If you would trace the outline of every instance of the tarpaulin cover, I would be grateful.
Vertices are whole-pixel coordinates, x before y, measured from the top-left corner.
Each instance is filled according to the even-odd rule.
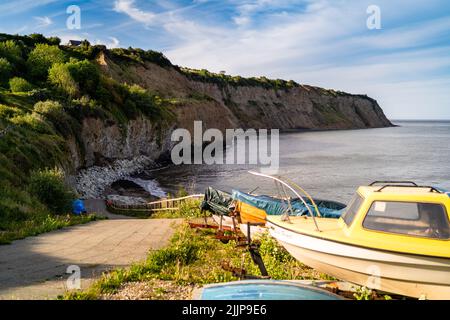
[[[212,188],[213,187],[208,187],[205,192],[204,200],[202,202],[200,206],[202,210],[206,210],[211,211],[217,214],[224,215],[229,215],[230,211],[229,206],[232,204],[233,200],[230,194],[226,192]]]
[[[80,199],[76,199],[78,200],[73,201],[72,206],[72,213],[76,215],[79,215],[83,213],[86,213],[86,208],[85,210],[84,202]]]
[[[233,190],[231,199],[243,202],[265,211],[269,215],[281,215],[288,211],[288,202],[283,200],[265,195],[251,195],[237,190]],[[322,217],[333,218],[339,218],[343,212],[343,210],[346,206],[338,202],[315,199],[314,200]],[[301,216],[302,215],[309,215],[309,210],[300,199],[292,199],[290,201],[293,213],[290,212],[291,215]],[[315,209],[309,200],[304,200],[315,216],[316,214]]]

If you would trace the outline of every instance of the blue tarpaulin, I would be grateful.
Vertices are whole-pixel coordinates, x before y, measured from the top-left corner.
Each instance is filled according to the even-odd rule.
[[[85,210],[84,202],[80,199],[73,201],[72,208],[72,213],[76,215],[79,215],[83,213],[86,213],[86,208]]]
[[[288,210],[288,202],[283,200],[265,195],[251,195],[237,190],[233,190],[232,195],[233,200],[241,201],[248,204],[265,211],[269,215],[282,215]],[[315,199],[314,200],[322,217],[333,218],[339,218],[346,206],[338,202]],[[291,199],[290,201],[293,213],[289,213],[298,216],[305,215],[309,215],[309,211],[301,199]],[[310,200],[304,199],[310,209],[316,215],[315,209]]]

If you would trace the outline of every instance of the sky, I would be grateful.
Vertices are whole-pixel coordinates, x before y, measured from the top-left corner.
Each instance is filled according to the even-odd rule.
[[[71,39],[87,39],[92,43],[105,44],[109,47],[132,47],[162,51],[174,64],[235,75],[279,78],[359,94],[366,94],[376,99],[390,119],[450,119],[450,1],[446,0],[250,0],[95,0],[88,1],[41,0],[0,0],[0,32],[16,34],[42,33],[47,36],[59,36],[64,43]],[[71,4],[80,7],[80,29],[69,29],[66,24],[74,11],[66,11]],[[379,10],[379,28],[368,28],[367,21],[372,21],[374,4]]]

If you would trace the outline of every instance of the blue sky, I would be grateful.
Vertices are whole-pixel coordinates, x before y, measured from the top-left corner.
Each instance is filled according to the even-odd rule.
[[[303,83],[356,93],[364,93],[376,99],[391,119],[450,119],[450,0],[412,0],[248,0],[102,0],[82,1],[26,0],[4,1],[0,3],[0,32],[26,34],[37,32],[61,37],[64,42],[70,39],[87,39],[93,43],[102,43],[112,47],[137,47],[162,51],[174,64],[217,71],[225,70],[229,74],[290,79]],[[66,7],[75,4],[81,8],[81,30],[68,30],[66,26]],[[381,11],[381,30],[369,30],[366,25],[368,15],[366,11],[369,5],[377,5]]]

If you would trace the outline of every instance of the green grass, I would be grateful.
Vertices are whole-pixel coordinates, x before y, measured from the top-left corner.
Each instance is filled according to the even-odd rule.
[[[232,267],[245,269],[247,274],[260,275],[259,270],[252,261],[249,253],[245,248],[237,247],[234,241],[225,244],[214,238],[214,232],[210,230],[198,229],[191,229],[185,224],[179,228],[166,248],[151,252],[145,262],[137,263],[126,269],[118,269],[105,274],[87,290],[67,292],[61,299],[100,299],[103,295],[117,293],[123,284],[131,282],[144,281],[150,281],[155,279],[173,282],[182,286],[200,285],[238,280],[232,273],[223,269],[221,265],[225,261]],[[324,278],[320,274],[298,262],[281,247],[269,236],[264,236],[261,241],[261,254],[269,273],[273,279],[315,279]]]
[[[224,74],[220,74],[214,73],[204,69],[179,68],[180,72],[192,80],[202,82],[213,83],[223,87],[227,85],[236,86],[241,86],[262,87],[267,89],[280,90],[287,90],[299,86],[299,84],[292,80],[287,81],[280,79],[269,79],[265,77],[256,77],[246,78],[239,76],[233,76]]]
[[[9,244],[11,241],[31,236],[35,236],[39,234],[51,231],[78,224],[82,224],[101,219],[94,214],[78,216],[71,215],[57,216],[42,214],[37,216],[36,216],[29,220],[19,221],[11,221],[8,230],[0,231],[0,244]]]
[[[200,207],[201,200],[195,199],[188,199],[181,203],[180,207],[176,210],[164,210],[153,212],[152,213],[148,210],[144,209],[132,209],[132,210],[108,208],[112,213],[124,215],[132,217],[145,219],[149,218],[154,219],[160,219],[164,218],[168,219],[185,218],[198,218],[206,216],[201,212]]]
[[[160,218],[197,218],[206,216],[201,212],[200,207],[201,200],[191,200],[189,199],[183,202],[182,202],[178,210],[166,210],[153,213],[150,217],[155,219]]]

